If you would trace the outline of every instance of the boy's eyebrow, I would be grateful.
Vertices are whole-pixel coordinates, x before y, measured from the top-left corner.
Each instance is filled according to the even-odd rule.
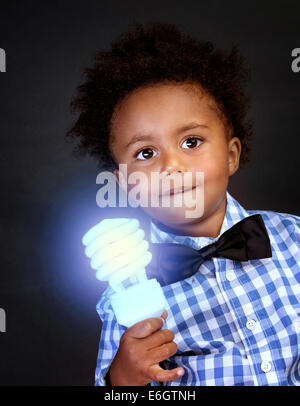
[[[140,141],[151,141],[153,138],[151,134],[148,134],[136,133],[131,140],[126,146],[126,148],[127,148],[133,144],[134,144]],[[208,128],[208,126],[203,124],[200,124],[193,122],[191,123],[190,123],[177,129],[177,131],[176,131],[178,134],[186,131],[192,129],[199,127],[206,128]]]

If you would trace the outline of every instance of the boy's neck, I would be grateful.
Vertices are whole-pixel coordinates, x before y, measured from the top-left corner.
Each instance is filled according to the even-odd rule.
[[[179,235],[185,235],[193,237],[210,237],[215,238],[219,235],[224,219],[226,212],[227,203],[226,192],[221,202],[218,206],[216,210],[209,216],[203,219],[199,219],[193,223],[187,224],[182,224],[170,225],[164,224],[158,221],[159,220],[152,219],[153,223],[160,229],[165,232],[174,234]]]

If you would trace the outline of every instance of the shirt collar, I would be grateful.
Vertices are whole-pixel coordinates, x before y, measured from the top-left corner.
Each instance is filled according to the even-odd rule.
[[[238,201],[231,196],[227,190],[226,193],[226,210],[224,218],[219,235],[215,238],[211,237],[197,237],[177,235],[173,233],[165,231],[161,229],[151,220],[150,225],[150,230],[151,242],[156,243],[177,243],[186,245],[191,247],[195,249],[199,249],[217,240],[225,231],[244,218],[250,215],[238,202]]]

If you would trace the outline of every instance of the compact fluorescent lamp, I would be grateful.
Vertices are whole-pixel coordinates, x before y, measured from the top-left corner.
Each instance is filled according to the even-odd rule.
[[[159,317],[167,307],[167,303],[161,287],[156,279],[147,279],[145,268],[151,261],[152,255],[148,250],[149,244],[144,238],[145,232],[139,227],[139,223],[138,219],[118,218],[113,219],[105,219],[93,227],[83,236],[82,243],[86,246],[85,253],[91,260],[91,267],[97,271],[96,275],[97,279],[108,282],[114,292],[110,297],[111,304],[119,324],[129,327],[139,321],[152,317]]]

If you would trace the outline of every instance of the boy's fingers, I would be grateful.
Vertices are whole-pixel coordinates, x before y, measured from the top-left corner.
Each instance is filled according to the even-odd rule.
[[[161,368],[158,364],[154,364],[156,365],[151,365],[148,370],[149,374],[149,378],[154,381],[165,382],[176,379],[183,375],[184,373],[184,369],[180,367],[175,368],[171,370],[165,370]]]
[[[149,337],[145,338],[145,349],[146,347],[148,351],[149,350],[156,348],[173,341],[175,336],[173,332],[170,330],[164,329],[162,329],[150,335]]]
[[[175,354],[177,351],[177,344],[174,342],[170,342],[168,343],[160,346],[151,350],[151,358],[152,362],[157,363],[161,362]]]
[[[143,338],[148,336],[158,330],[162,328],[164,321],[162,317],[158,317],[156,318],[150,318],[139,322],[130,327],[126,332],[126,335],[129,335],[130,337],[137,338]]]
[[[165,321],[168,315],[167,309],[166,311],[165,309],[161,316]]]

